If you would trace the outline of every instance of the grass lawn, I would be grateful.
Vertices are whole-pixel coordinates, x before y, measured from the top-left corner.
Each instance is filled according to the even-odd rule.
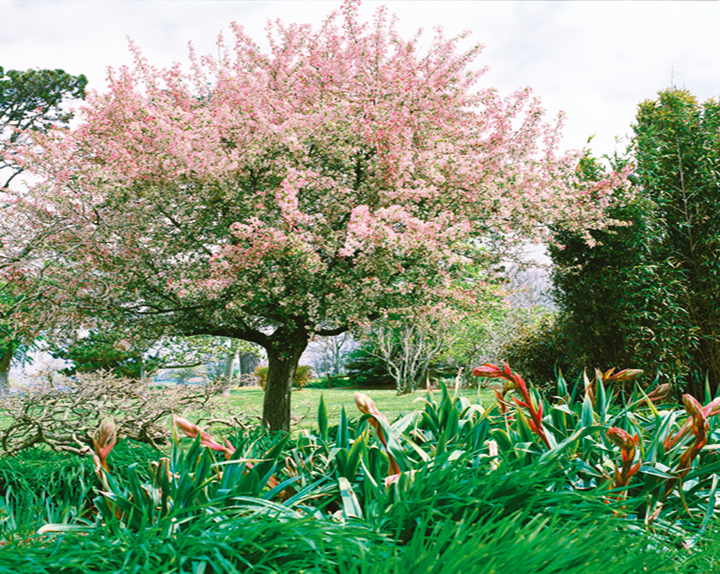
[[[372,398],[379,409],[392,422],[413,410],[422,409],[422,399],[427,396],[426,390],[419,390],[410,395],[398,396],[394,389],[352,389],[348,388],[330,389],[306,388],[300,391],[294,390],[292,394],[292,409],[293,423],[305,428],[317,426],[317,411],[321,395],[323,396],[327,407],[329,421],[331,425],[338,423],[343,405],[349,418],[358,418],[360,414],[355,405],[354,396],[355,392],[362,392]],[[218,403],[220,407],[219,418],[224,418],[235,415],[242,420],[249,417],[261,417],[264,392],[260,387],[239,387],[232,390],[230,399],[218,397]],[[486,389],[481,389],[481,397],[484,405],[490,405],[494,399],[493,391]],[[463,394],[472,402],[477,401],[477,389],[466,389]],[[0,410],[0,429],[9,426],[12,421]],[[440,390],[434,390],[435,399],[439,400],[441,396]],[[185,413],[189,418],[196,420],[191,413]]]
[[[306,388],[300,391],[295,390],[292,394],[292,416],[300,419],[299,426],[310,427],[317,424],[317,411],[321,395],[323,396],[327,408],[330,425],[339,423],[341,410],[344,405],[348,418],[358,418],[360,414],[355,405],[354,396],[355,392],[362,392],[372,398],[379,410],[386,415],[391,422],[414,410],[422,408],[422,399],[428,395],[425,390],[419,390],[410,395],[398,396],[395,390],[391,389],[322,389]],[[263,391],[258,387],[234,388],[228,401],[230,414],[238,415],[241,419],[244,415],[257,416],[262,415]],[[492,391],[483,388],[481,395],[484,405],[489,405],[494,398]],[[466,389],[463,394],[474,403],[477,399],[477,391],[473,389]],[[440,390],[433,391],[437,401],[441,398]]]

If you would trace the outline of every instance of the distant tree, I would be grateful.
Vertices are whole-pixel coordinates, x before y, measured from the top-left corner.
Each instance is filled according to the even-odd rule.
[[[84,99],[87,80],[84,75],[73,76],[61,70],[28,70],[22,71],[6,70],[0,65],[0,171],[3,175],[4,182],[0,178],[0,189],[8,187],[13,178],[23,170],[12,158],[11,151],[27,139],[28,132],[44,132],[51,128],[66,125],[73,118],[73,113],[62,106],[70,99]]]
[[[498,364],[503,361],[509,361],[508,350],[510,344],[524,333],[532,330],[551,314],[548,310],[542,307],[515,307],[501,300],[494,308],[482,313],[470,314],[453,326],[453,337],[445,361],[467,384],[476,384],[479,380],[471,375],[473,368],[484,363]],[[526,376],[530,374],[520,365],[511,360],[511,364]],[[547,362],[552,357],[546,354],[543,359]]]
[[[388,372],[395,382],[397,391],[399,395],[412,393],[416,387],[427,374],[431,362],[447,351],[452,342],[453,334],[449,322],[442,315],[433,319],[431,314],[419,314],[415,316],[406,316],[392,317],[376,322],[371,329],[365,332],[365,339],[371,343],[369,349],[372,354],[383,361]]]
[[[77,373],[93,373],[102,371],[133,380],[143,379],[161,364],[161,359],[156,355],[147,355],[147,344],[139,347],[128,342],[111,336],[98,333],[92,333],[87,336],[79,338],[67,343],[63,347],[51,349],[50,354],[55,358],[71,362],[71,366],[62,369],[62,373],[66,375],[73,375]]]
[[[90,373],[102,371],[134,380],[151,378],[160,371],[170,371],[173,377],[183,382],[202,373],[211,380],[224,379],[223,392],[232,384],[232,370],[236,356],[240,352],[257,355],[259,349],[245,342],[217,337],[199,336],[195,337],[163,338],[153,341],[123,338],[114,333],[92,332],[81,337],[76,334],[71,338],[57,339],[50,349],[51,356],[73,363],[68,367],[62,370],[63,374]]]
[[[46,132],[49,128],[67,125],[72,117],[72,112],[62,109],[67,100],[84,98],[87,81],[84,75],[73,76],[61,70],[46,70],[6,71],[0,65],[0,196],[7,192],[11,182],[23,169],[13,160],[12,151],[27,141],[29,132]],[[28,337],[23,338],[19,336],[13,316],[23,312],[27,295],[21,285],[8,285],[8,282],[16,282],[17,277],[6,274],[8,261],[0,259],[0,394],[5,393],[9,385],[8,374],[14,355],[27,349]],[[8,245],[10,258],[21,256],[28,245],[13,249],[14,245]],[[6,213],[2,215],[6,225],[17,225],[22,223]]]
[[[372,344],[368,341],[361,341],[360,346],[349,353],[345,366],[347,374],[353,386],[362,387],[396,387],[395,381],[388,371],[386,362],[374,354],[372,350]]]
[[[459,295],[452,282],[472,257],[487,262],[490,246],[541,236],[554,221],[578,230],[606,224],[602,204],[622,178],[617,175],[591,185],[577,185],[574,171],[576,155],[557,156],[558,125],[545,123],[539,102],[527,88],[502,99],[493,88],[473,89],[483,71],[468,68],[481,47],[458,53],[458,38],[447,40],[439,30],[431,41],[402,40],[381,9],[370,26],[358,20],[358,2],[349,0],[315,32],[308,26],[276,24],[270,34],[271,53],[266,54],[236,25],[234,52],[221,45],[219,58],[194,59],[190,74],[177,67],[158,71],[135,50],[136,67],[111,73],[109,92],[91,98],[82,124],[72,131],[39,136],[24,150],[24,162],[41,180],[24,200],[12,205],[13,213],[24,218],[44,248],[42,259],[18,261],[14,271],[53,286],[42,302],[48,311],[112,323],[118,327],[187,335],[204,334],[247,340],[266,348],[269,366],[263,416],[270,429],[289,429],[291,385],[298,360],[312,337],[336,335],[381,316],[383,310],[433,305]]]

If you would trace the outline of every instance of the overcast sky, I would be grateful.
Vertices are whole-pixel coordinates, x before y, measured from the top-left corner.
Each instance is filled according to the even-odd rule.
[[[365,1],[360,12],[369,17],[378,5],[387,5],[399,18],[398,28],[406,38],[422,27],[428,31],[440,23],[448,35],[470,30],[474,41],[486,46],[476,65],[490,67],[481,84],[496,87],[504,94],[529,85],[553,115],[562,109],[567,115],[563,148],[582,148],[591,134],[595,136],[592,146],[596,153],[613,153],[616,138],[628,135],[637,104],[672,84],[687,88],[702,100],[720,95],[720,2],[520,2],[407,0],[382,2]],[[91,89],[105,90],[105,69],[131,63],[126,37],[132,38],[155,66],[187,61],[187,44],[191,40],[199,53],[216,53],[215,42],[220,31],[230,38],[228,24],[236,20],[261,44],[268,18],[317,24],[341,2],[308,0],[282,1],[198,1],[0,0],[0,65],[6,69],[61,68],[73,74],[86,74]]]

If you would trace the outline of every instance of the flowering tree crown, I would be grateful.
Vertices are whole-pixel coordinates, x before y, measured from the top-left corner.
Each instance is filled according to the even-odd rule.
[[[284,325],[328,332],[377,315],[379,310],[419,305],[437,311],[457,292],[452,282],[469,257],[495,239],[540,238],[552,222],[580,230],[603,225],[603,211],[622,176],[585,184],[575,177],[576,154],[557,155],[559,123],[546,123],[538,100],[525,88],[503,99],[493,88],[474,89],[483,70],[470,67],[481,46],[458,50],[462,37],[447,39],[438,28],[428,48],[421,51],[420,35],[404,41],[381,8],[369,24],[358,19],[358,1],[348,0],[316,30],[307,25],[273,23],[269,28],[270,53],[263,53],[240,26],[233,25],[235,44],[229,48],[221,38],[219,59],[191,55],[191,70],[153,68],[134,47],[135,66],[109,72],[109,91],[90,95],[81,124],[72,131],[40,135],[18,158],[42,180],[28,194],[13,197],[12,208],[22,224],[25,243],[35,241],[38,258],[26,257],[13,263],[11,272],[46,280],[45,298],[65,308],[118,321],[128,316],[138,319],[122,325],[171,325],[182,332],[232,335],[266,344],[269,331]]]

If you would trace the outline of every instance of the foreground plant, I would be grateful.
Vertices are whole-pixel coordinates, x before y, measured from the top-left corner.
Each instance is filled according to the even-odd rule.
[[[632,436],[624,430],[616,427],[609,428],[606,434],[611,441],[621,449],[622,461],[622,466],[620,470],[615,466],[613,489],[627,487],[631,479],[641,468],[641,461],[635,463],[636,453],[636,448],[639,444],[639,434]]]
[[[363,393],[355,393],[355,402],[358,409],[361,413],[368,416],[367,421],[374,430],[386,453],[389,463],[387,476],[384,480],[385,487],[388,487],[399,480],[402,472],[396,458],[403,453],[401,448],[386,416],[378,410],[372,399]]]
[[[208,513],[229,512],[241,513],[269,504],[275,499],[281,500],[288,510],[304,500],[305,492],[295,497],[289,486],[296,480],[288,479],[281,483],[273,476],[287,439],[279,439],[259,456],[255,456],[257,445],[252,443],[246,446],[245,458],[226,439],[224,445],[217,442],[206,432],[187,420],[178,417],[175,422],[182,432],[196,439],[187,450],[181,449],[177,440],[173,441],[171,456],[151,462],[147,480],[143,481],[134,463],[126,469],[127,476],[118,476],[109,465],[107,459],[115,443],[115,428],[111,420],[105,420],[95,433],[95,451],[96,471],[102,487],[94,501],[101,525],[115,532],[121,532],[127,529],[137,532],[150,527],[161,528],[169,534],[177,531],[192,521]],[[93,530],[85,525],[46,524],[38,533]],[[225,460],[218,462],[213,455],[215,451],[223,452]]]
[[[117,440],[117,433],[113,419],[109,418],[104,420],[100,426],[98,427],[93,435],[93,456],[95,463],[97,473],[101,473],[101,471],[108,472],[109,468],[107,461],[107,457],[115,445]]]
[[[508,391],[520,394],[504,412],[464,398],[458,381],[454,390],[429,391],[420,409],[391,423],[369,396],[358,393],[354,399],[362,417],[350,421],[343,410],[338,425],[330,425],[324,400],[320,400],[317,429],[302,429],[291,435],[275,436],[263,429],[239,429],[234,437],[222,439],[182,417],[175,417],[176,431],[193,439],[190,445],[174,441],[171,455],[152,462],[143,477],[137,464],[124,469],[112,466],[113,424],[108,419],[97,429],[95,444],[101,487],[94,501],[97,520],[46,526],[42,535],[79,528],[93,537],[107,532],[124,540],[161,537],[171,546],[202,526],[209,532],[233,532],[236,524],[264,526],[266,519],[291,524],[295,535],[306,527],[377,533],[366,548],[384,548],[397,558],[397,573],[432,554],[442,563],[482,572],[491,549],[475,554],[472,550],[484,536],[504,541],[500,528],[512,528],[514,540],[525,546],[514,556],[529,560],[537,552],[527,545],[534,539],[548,540],[563,533],[582,546],[582,531],[599,547],[598,532],[604,532],[606,548],[616,548],[616,555],[602,557],[583,545],[582,556],[594,556],[592,565],[620,560],[628,567],[622,574],[634,574],[642,560],[614,546],[615,542],[659,556],[680,547],[688,549],[678,562],[694,556],[715,516],[719,464],[711,445],[720,434],[715,415],[720,413],[720,399],[701,402],[686,396],[684,407],[649,400],[655,389],[616,402],[600,372],[592,389],[581,376],[572,388],[558,380],[558,396],[549,400],[528,387],[520,376],[505,366],[484,365],[479,371],[507,381]],[[571,570],[587,563],[573,560],[566,550],[556,562]],[[254,567],[259,555],[239,541],[235,543]],[[465,540],[456,557],[447,551],[453,540]],[[308,556],[323,552],[317,545],[308,547]],[[435,540],[438,553],[425,554]],[[537,550],[539,561],[551,554]],[[535,429],[541,429],[550,446],[545,443]],[[339,571],[337,561],[327,571]],[[427,571],[439,571],[427,562]]]
[[[708,447],[710,436],[720,431],[714,417],[720,413],[720,397],[703,404],[689,394],[683,397],[683,408],[663,402],[669,389],[662,384],[646,393],[636,391],[620,405],[615,399],[615,394],[604,386],[630,381],[642,372],[635,369],[596,371],[594,382],[582,375],[571,390],[562,378],[558,380],[558,396],[554,403],[529,389],[522,378],[505,364],[501,367],[485,364],[473,372],[479,376],[506,380],[502,391],[496,391],[497,409],[505,428],[494,426],[491,432],[506,460],[522,460],[529,465],[535,460],[550,460],[569,455],[574,458],[576,468],[568,473],[568,485],[612,493],[607,502],[623,500],[622,515],[634,512],[644,518],[646,527],[673,529],[671,524],[679,519],[692,521],[703,515],[706,524],[715,512],[714,498],[718,485],[714,474],[720,469],[714,447]],[[505,393],[516,391],[521,398],[514,398],[514,405],[505,401]],[[543,447],[526,447],[534,434]],[[613,447],[619,451],[621,463],[617,465],[615,456],[608,456]]]
[[[500,378],[506,381],[501,392],[495,391],[499,404],[504,404],[504,397],[507,392],[512,391],[518,392],[523,400],[512,397],[518,407],[525,408],[530,416],[528,423],[531,430],[538,435],[547,448],[552,447],[543,427],[543,406],[542,402],[536,403],[529,391],[526,383],[520,375],[513,373],[507,364],[503,362],[503,368],[490,364],[485,364],[473,370],[473,375],[480,377],[491,378]]]

